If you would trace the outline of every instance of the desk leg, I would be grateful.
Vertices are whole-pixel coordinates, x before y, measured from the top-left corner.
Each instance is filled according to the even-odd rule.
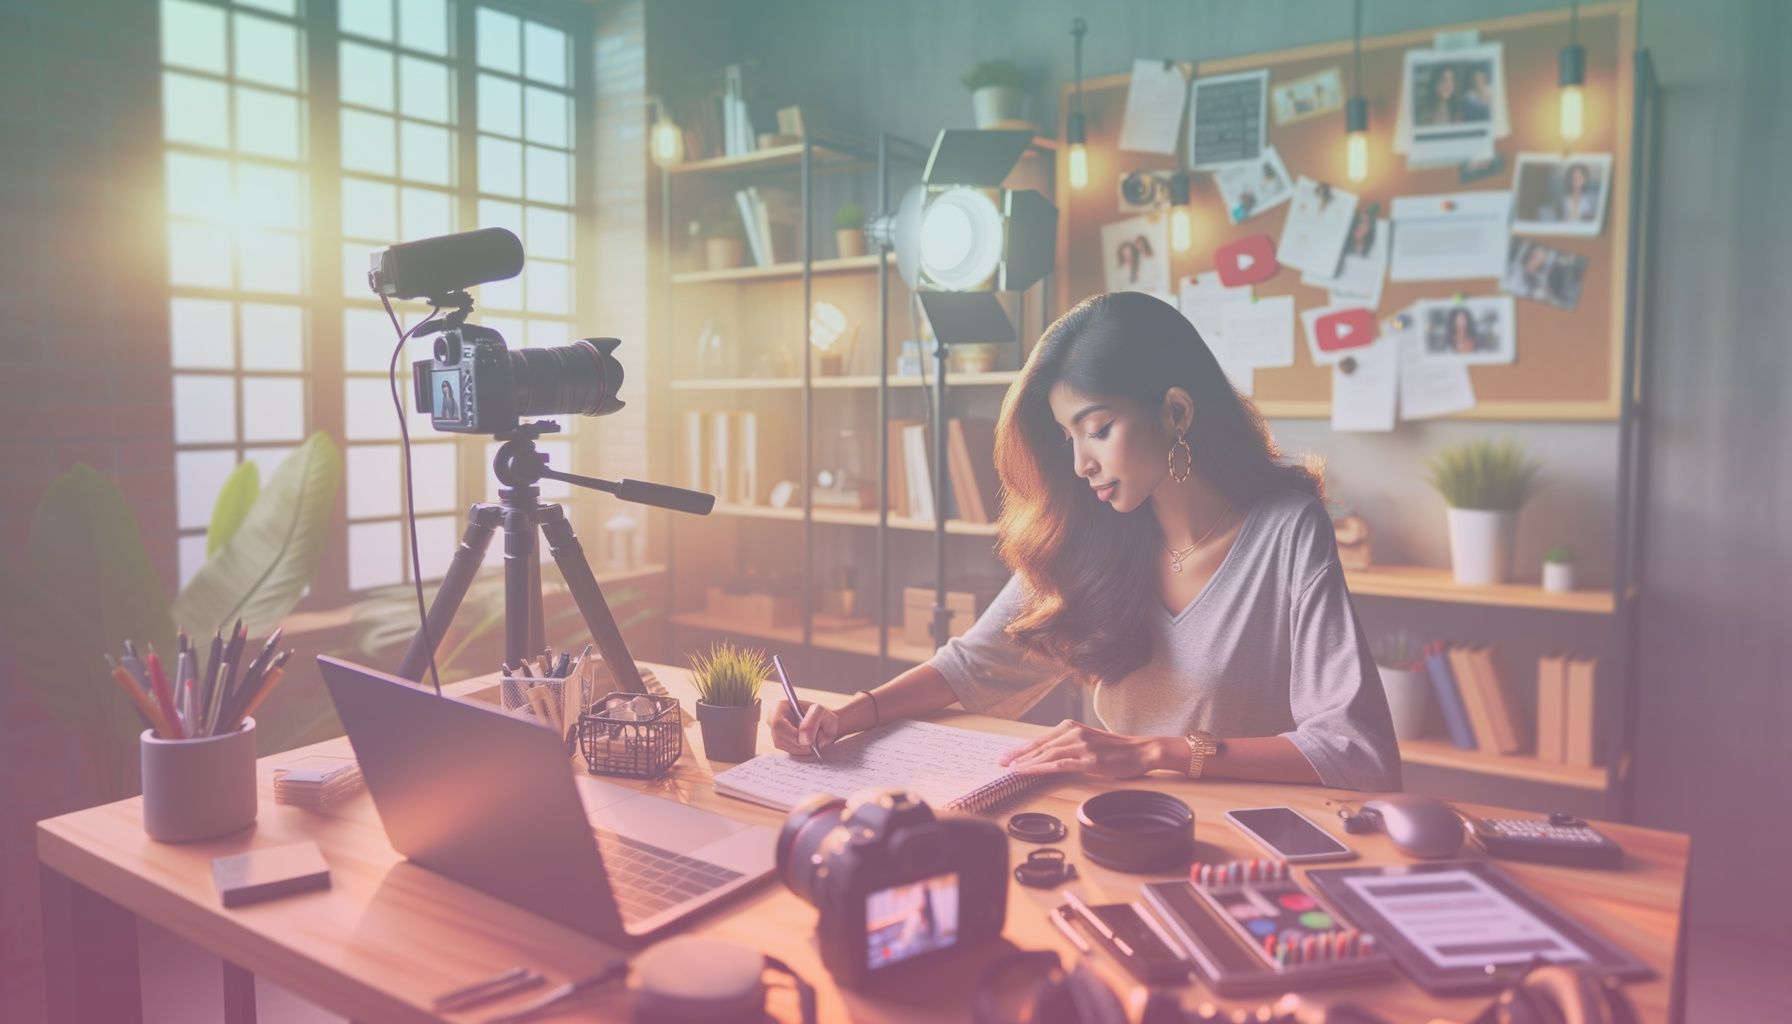
[[[40,863],[39,875],[48,1013],[50,1021],[77,1024],[100,1021],[140,1024],[142,1017],[138,959],[137,920],[133,913]]]
[[[252,973],[224,959],[222,963],[223,975],[224,1024],[256,1024],[257,1010],[255,995],[255,979]]]

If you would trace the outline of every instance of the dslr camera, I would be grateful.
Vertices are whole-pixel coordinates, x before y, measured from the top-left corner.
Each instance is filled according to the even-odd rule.
[[[442,331],[435,340],[434,358],[413,363],[416,409],[430,412],[432,426],[439,431],[499,435],[515,429],[523,417],[571,414],[599,416],[616,412],[626,404],[616,397],[623,380],[623,369],[612,353],[621,342],[613,338],[584,339],[564,346],[510,350],[496,330],[463,322]]]
[[[1000,935],[1005,921],[1007,890],[1007,838],[997,824],[971,816],[937,816],[921,798],[903,790],[868,790],[846,800],[824,795],[814,796],[790,812],[777,843],[777,869],[785,885],[820,911],[816,935],[824,964],[839,984],[853,988]]]

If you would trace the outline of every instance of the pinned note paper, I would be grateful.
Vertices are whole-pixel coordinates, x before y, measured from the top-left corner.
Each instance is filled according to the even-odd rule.
[[[1135,60],[1129,85],[1118,147],[1123,151],[1168,155],[1175,153],[1188,93],[1188,79],[1183,66],[1177,62],[1158,59]]]
[[[1404,313],[1383,325],[1383,334],[1396,343],[1399,356],[1399,415],[1402,420],[1423,420],[1453,414],[1474,408],[1477,400],[1468,368],[1460,363],[1427,359],[1423,334],[1418,327],[1416,317],[1410,313]]]
[[[1274,296],[1247,302],[1230,302],[1221,307],[1221,334],[1231,360],[1239,365],[1260,368],[1286,367],[1294,364],[1294,300],[1292,296]]]
[[[1332,429],[1341,432],[1387,432],[1395,428],[1399,364],[1398,348],[1391,339],[1382,339],[1369,346],[1354,349],[1332,367]]]

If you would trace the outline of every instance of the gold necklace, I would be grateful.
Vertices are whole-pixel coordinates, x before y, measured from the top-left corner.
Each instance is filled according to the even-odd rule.
[[[1179,551],[1165,546],[1172,560],[1172,571],[1181,574],[1183,561],[1213,535],[1218,528],[1227,518],[1231,510],[1230,503],[1222,508],[1221,513],[1203,536],[1187,547]]]

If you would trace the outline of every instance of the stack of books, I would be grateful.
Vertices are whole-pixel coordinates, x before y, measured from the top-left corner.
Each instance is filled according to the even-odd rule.
[[[1517,754],[1532,748],[1521,716],[1511,698],[1510,689],[1490,646],[1439,643],[1426,646],[1425,661],[1452,745],[1460,748],[1501,755]],[[1541,760],[1578,767],[1593,767],[1596,763],[1593,683],[1597,659],[1548,654],[1540,661],[1534,754]]]
[[[980,524],[993,523],[1000,512],[1000,491],[993,463],[994,421],[980,418],[953,418],[947,422],[947,467],[952,509],[961,521]],[[889,420],[890,483],[889,498],[892,515],[925,520],[935,519],[931,434],[926,420]]]

